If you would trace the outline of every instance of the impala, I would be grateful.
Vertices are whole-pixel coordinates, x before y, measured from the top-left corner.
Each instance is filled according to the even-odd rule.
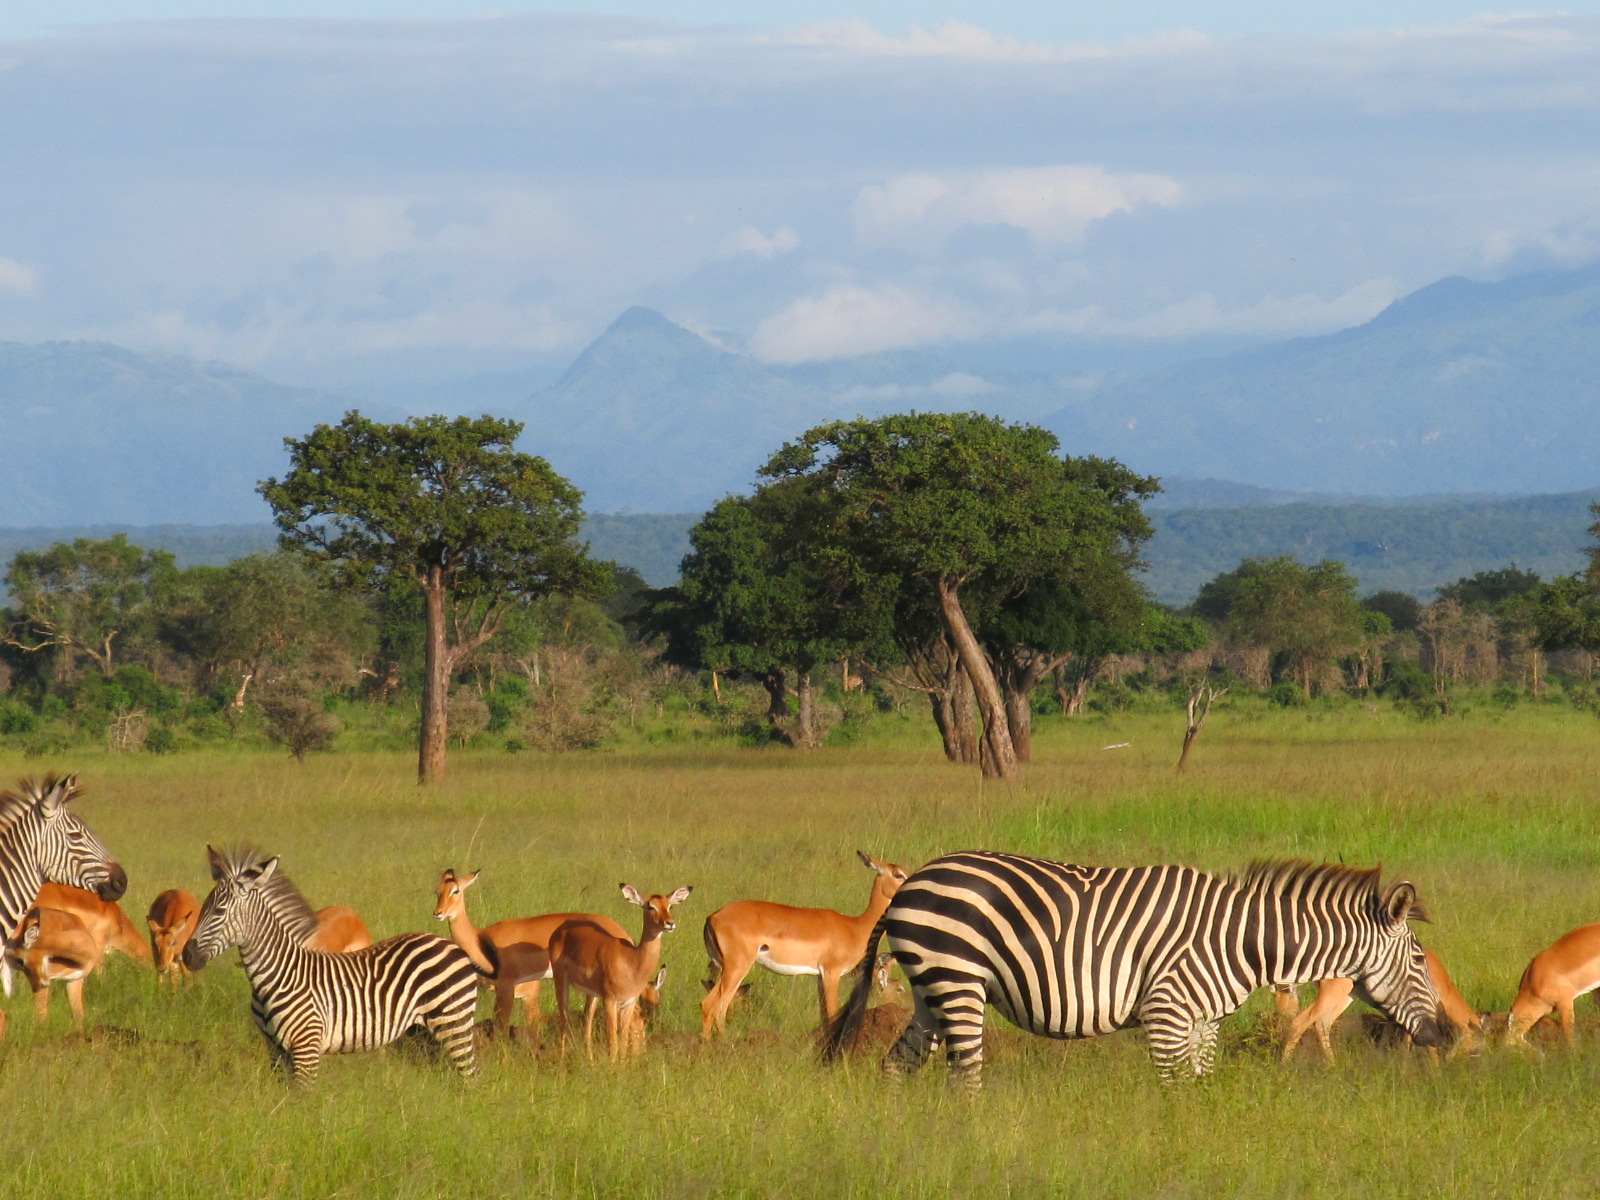
[[[1276,996],[1280,1013],[1292,1019],[1280,1059],[1287,1063],[1308,1029],[1315,1030],[1324,1060],[1331,1066],[1334,1060],[1330,1037],[1331,1029],[1352,1002],[1354,989],[1353,980],[1340,978],[1321,981],[1312,1004],[1296,1014],[1292,1006],[1298,1002],[1292,989],[1280,989]],[[1432,950],[1424,949],[1424,956],[1427,968],[1439,997],[1441,1023],[1452,1030],[1456,1040],[1451,1050],[1451,1055],[1481,1044],[1484,1025],[1483,1015],[1472,1008],[1457,989],[1442,962]]]
[[[100,965],[105,947],[75,914],[68,911],[36,907],[26,914],[16,937],[7,943],[6,956],[27,978],[34,997],[36,1021],[47,1020],[51,986],[56,982],[65,982],[75,1027],[81,1031],[84,1023],[83,987],[85,978]]]
[[[796,907],[759,900],[735,901],[715,911],[705,922],[704,939],[714,981],[702,1003],[702,1038],[725,1031],[727,1013],[750,969],[757,964],[782,975],[816,975],[823,1027],[837,1014],[839,980],[862,960],[871,931],[908,875],[901,866],[875,859],[860,850],[857,857],[875,874],[866,910],[854,918],[829,909]]]
[[[307,949],[344,953],[365,949],[373,944],[369,930],[354,909],[343,906],[327,906],[315,912],[316,930],[305,943]]]
[[[482,928],[475,927],[467,914],[465,892],[479,879],[480,870],[460,875],[448,868],[440,876],[436,894],[435,919],[448,922],[452,939],[467,952],[476,966],[490,978],[484,982],[496,992],[494,1026],[502,1032],[510,1025],[516,999],[524,1002],[527,1021],[536,1026],[540,1020],[539,997],[541,981],[552,977],[548,958],[541,962],[529,951],[547,951],[552,933],[570,920],[589,922],[618,938],[629,939],[625,929],[612,918],[598,914],[568,912],[502,920]],[[495,983],[503,972],[521,979],[509,988]],[[515,961],[501,962],[513,947],[520,948]]]
[[[81,922],[103,951],[112,950],[139,961],[151,961],[151,951],[117,902],[102,899],[90,891],[68,885],[46,883],[40,888],[34,907],[70,913]]]
[[[1507,1016],[1506,1043],[1526,1045],[1526,1034],[1534,1025],[1554,1011],[1568,1044],[1575,1044],[1574,1002],[1580,996],[1600,988],[1600,924],[1590,924],[1570,931],[1532,959],[1520,980],[1518,992]]]
[[[147,914],[150,943],[158,985],[167,980],[174,986],[190,976],[181,956],[199,920],[201,906],[195,896],[183,889],[170,889],[160,893],[153,902]]]
[[[605,1011],[608,1052],[613,1062],[620,1058],[624,1050],[622,1018],[638,1002],[660,964],[662,935],[676,929],[671,910],[691,894],[692,887],[680,887],[667,896],[657,894],[645,899],[632,885],[622,884],[622,898],[643,909],[643,930],[638,943],[614,935],[589,919],[570,920],[559,927],[550,938],[549,952],[556,991],[556,1005],[565,1046],[571,1035],[567,998],[568,988],[575,988],[598,1001]],[[592,1022],[586,1022],[586,1052],[593,1059]]]

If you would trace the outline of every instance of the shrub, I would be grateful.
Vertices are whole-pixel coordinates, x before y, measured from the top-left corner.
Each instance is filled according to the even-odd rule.
[[[1287,681],[1282,681],[1269,688],[1266,694],[1267,699],[1274,705],[1286,708],[1303,706],[1306,702],[1303,690],[1300,686]]]
[[[284,746],[298,762],[303,762],[307,753],[329,749],[340,730],[340,722],[325,709],[320,696],[305,688],[291,683],[263,691],[258,700],[264,720],[266,734],[273,742]]]
[[[179,748],[179,739],[171,727],[163,725],[159,725],[149,731],[144,740],[143,749],[147,752],[155,754],[166,754],[175,753]]]
[[[17,701],[0,699],[0,736],[26,735],[34,732],[39,724],[37,715],[27,706]]]
[[[1401,661],[1392,664],[1388,677],[1378,690],[1381,695],[1401,702],[1422,700],[1434,696],[1434,685],[1431,676],[1415,663]]]

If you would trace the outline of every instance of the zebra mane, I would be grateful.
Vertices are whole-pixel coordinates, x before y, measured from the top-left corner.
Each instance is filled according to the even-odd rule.
[[[9,829],[37,803],[58,786],[66,778],[52,773],[47,775],[40,781],[28,776],[19,780],[15,790],[0,790],[0,834]],[[74,785],[69,791],[68,800],[81,794],[82,789]]]
[[[310,904],[280,866],[270,877],[256,887],[256,894],[262,898],[271,914],[298,941],[302,941],[315,931],[316,919]],[[221,853],[228,878],[234,878],[247,869],[265,864],[272,857],[254,847],[246,845]]]
[[[1370,895],[1374,900],[1379,897],[1381,867],[1364,868],[1332,863],[1317,863],[1304,859],[1268,859],[1252,861],[1236,880],[1247,891],[1267,890],[1278,891],[1293,886],[1317,883],[1344,891]]]

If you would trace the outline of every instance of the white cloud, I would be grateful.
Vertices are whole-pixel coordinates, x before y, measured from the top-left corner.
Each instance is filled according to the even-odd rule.
[[[1004,64],[1063,64],[1135,54],[1184,52],[1210,45],[1210,39],[1197,32],[1182,30],[1114,44],[1038,42],[998,35],[979,26],[954,20],[930,28],[914,27],[903,35],[886,34],[861,19],[806,25],[759,37],[758,41],[859,56],[922,59],[947,59]]]
[[[11,293],[18,295],[27,295],[32,293],[37,284],[37,272],[27,265],[16,260],[0,256],[0,294]]]
[[[754,355],[767,361],[788,363],[846,358],[958,338],[977,336],[981,331],[979,319],[960,304],[897,285],[871,287],[839,283],[814,296],[799,299],[759,324],[749,344]]]
[[[935,246],[955,231],[965,226],[1002,225],[1022,230],[1036,242],[1052,247],[1077,243],[1092,224],[1114,215],[1148,207],[1170,208],[1182,202],[1184,190],[1177,181],[1165,175],[1113,172],[1095,165],[1065,165],[1048,167],[986,170],[969,172],[903,174],[861,190],[853,210],[856,233],[868,245]]]
[[[1600,261],[1600,218],[1587,217],[1550,228],[1532,231],[1496,230],[1485,239],[1482,255],[1485,264],[1494,269],[1515,271],[1545,268],[1574,268]]]
[[[954,400],[968,399],[991,394],[1000,390],[998,385],[980,376],[965,372],[951,372],[926,383],[891,383],[871,385],[855,385],[838,392],[835,399],[846,402],[878,402],[887,403],[926,397]]]
[[[771,260],[793,252],[800,244],[798,234],[789,225],[776,228],[769,236],[753,226],[748,225],[740,228],[723,241],[719,251],[722,257],[734,257],[747,256],[763,260]]]
[[[1202,293],[1135,317],[1110,316],[1098,306],[1043,310],[1025,319],[1022,327],[1030,331],[1066,334],[1071,336],[1161,340],[1220,334],[1274,336],[1292,336],[1328,332],[1365,323],[1398,297],[1401,291],[1393,280],[1378,279],[1365,282],[1329,299],[1306,293],[1284,297],[1270,296],[1258,302],[1227,308],[1211,294]]]

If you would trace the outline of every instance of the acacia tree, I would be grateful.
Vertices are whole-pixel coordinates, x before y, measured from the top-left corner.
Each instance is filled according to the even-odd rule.
[[[419,752],[419,783],[441,780],[445,772],[448,688],[454,670],[496,634],[509,609],[554,592],[590,594],[603,585],[602,573],[576,539],[581,521],[581,493],[543,459],[513,450],[523,424],[494,418],[417,417],[399,424],[381,424],[350,410],[337,425],[319,425],[305,438],[285,440],[291,464],[284,478],[263,480],[258,489],[273,509],[285,545],[297,547],[372,585],[405,580],[422,592],[425,614],[425,666]]]
[[[36,552],[21,552],[14,557],[4,580],[17,616],[3,634],[4,643],[29,653],[59,648],[68,672],[82,659],[92,663],[107,679],[113,675],[118,651],[150,620],[155,594],[177,574],[171,553],[142,549],[120,534],[103,540],[81,538]]]
[[[805,479],[821,514],[815,524],[818,560],[833,578],[898,579],[928,597],[975,692],[983,726],[983,771],[1006,780],[1016,776],[1018,760],[1002,692],[967,611],[968,589],[981,604],[1002,605],[1039,580],[1064,577],[1095,531],[1116,528],[1117,518],[1105,496],[1087,484],[1060,454],[1056,437],[1043,429],[970,414],[912,414],[829,423],[813,428],[781,449],[760,471],[771,480]]]
[[[1306,699],[1310,699],[1316,668],[1358,644],[1361,637],[1360,609],[1355,596],[1355,582],[1342,563],[1328,560],[1310,567],[1286,556],[1269,559],[1251,559],[1203,586],[1194,605],[1197,614],[1224,621],[1232,636],[1285,655]]]

